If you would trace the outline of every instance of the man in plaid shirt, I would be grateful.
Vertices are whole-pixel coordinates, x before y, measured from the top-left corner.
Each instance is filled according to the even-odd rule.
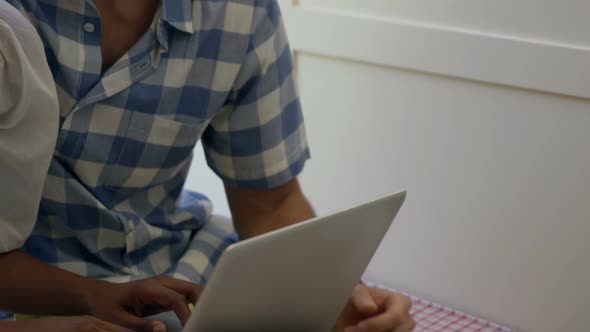
[[[314,213],[301,191],[296,179],[309,155],[299,99],[295,87],[291,56],[277,2],[269,0],[8,0],[11,4],[28,17],[41,35],[57,89],[60,107],[60,130],[44,189],[36,226],[23,250],[45,262],[87,277],[119,281],[128,281],[163,274],[204,285],[221,251],[231,243],[311,218]],[[410,331],[414,322],[408,315],[409,300],[402,295],[358,285],[338,325],[351,331]],[[223,180],[237,235],[220,217],[213,217],[211,205],[204,195],[183,190],[194,146],[201,139],[209,166]],[[136,327],[137,321],[121,319],[105,314],[103,318],[125,326]]]

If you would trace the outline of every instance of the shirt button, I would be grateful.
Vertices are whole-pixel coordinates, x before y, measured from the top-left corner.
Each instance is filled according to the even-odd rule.
[[[89,33],[91,33],[95,31],[95,27],[94,24],[90,23],[86,23],[85,25],[84,23],[84,30]]]

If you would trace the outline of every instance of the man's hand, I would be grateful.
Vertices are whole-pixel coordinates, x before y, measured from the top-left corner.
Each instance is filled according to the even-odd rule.
[[[163,312],[173,310],[184,326],[190,315],[188,304],[195,303],[200,294],[202,287],[192,283],[165,276],[158,276],[152,278],[120,284],[103,283],[94,290],[91,302],[90,314],[99,318],[136,330],[144,332],[165,332],[165,325],[161,322],[143,318]]]
[[[0,307],[3,311],[34,315],[61,316],[92,315],[104,320],[142,332],[165,331],[164,323],[143,318],[165,311],[173,310],[184,325],[189,317],[188,302],[195,303],[201,291],[201,287],[191,283],[163,276],[121,284],[116,284],[83,277],[40,262],[19,249],[5,254],[0,254]],[[98,329],[96,320],[88,323],[88,318],[82,318],[82,326],[97,326],[95,330],[102,332],[106,328]],[[43,327],[34,331],[49,331]],[[73,328],[66,331],[80,331]],[[75,320],[67,324],[75,324]],[[24,323],[16,322],[19,326]]]
[[[77,316],[75,317],[54,317],[30,320],[22,321],[8,321],[0,322],[0,330],[4,332],[37,332],[41,331],[46,332],[132,332],[131,330],[106,322],[90,316]]]
[[[354,289],[350,300],[347,304],[335,326],[334,331],[357,332],[409,332],[413,330],[415,323],[409,312],[411,306],[411,302],[406,296],[383,289],[371,288],[359,283]]]

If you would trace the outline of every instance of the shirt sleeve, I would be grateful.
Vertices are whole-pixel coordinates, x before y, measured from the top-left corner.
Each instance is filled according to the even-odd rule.
[[[2,186],[0,193],[0,254],[21,247],[29,235],[35,223],[44,181],[56,139],[58,123],[58,109],[54,83],[46,62],[40,40],[33,27],[15,10],[2,7],[7,5],[0,3],[0,182]],[[14,20],[16,15],[23,20]],[[10,14],[10,20],[5,19]]]
[[[224,109],[213,118],[203,136],[203,144],[208,165],[227,184],[239,187],[257,189],[272,188],[284,183],[298,175],[302,170],[306,161],[310,156],[307,142],[300,101],[295,82],[293,60],[277,1],[266,1],[264,7],[257,10],[254,16],[253,30],[249,48],[235,83],[229,100]]]

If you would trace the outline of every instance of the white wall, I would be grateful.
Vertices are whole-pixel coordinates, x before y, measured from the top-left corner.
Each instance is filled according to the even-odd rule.
[[[304,187],[317,207],[323,213],[404,188],[409,190],[408,200],[367,274],[370,279],[529,331],[583,331],[589,320],[584,314],[590,306],[590,290],[585,281],[589,279],[590,191],[590,130],[589,102],[451,79],[302,55],[300,59],[302,91],[308,111],[307,120],[314,158],[302,178]],[[363,98],[342,98],[359,95]],[[541,317],[552,317],[549,322]]]
[[[588,29],[587,14],[590,10],[590,2],[582,0],[559,1],[549,0],[446,0],[299,0],[300,5],[309,8],[317,8],[333,10],[351,11],[358,14],[365,14],[374,16],[418,21],[430,24],[451,26],[457,28],[485,31],[544,40],[552,40],[566,43],[590,45],[590,29]]]
[[[408,189],[408,200],[367,273],[368,278],[514,327],[518,331],[586,331],[590,323],[590,287],[585,284],[590,276],[590,146],[590,22],[585,17],[590,5],[584,1],[559,2],[546,0],[494,1],[472,0],[305,0],[293,1],[281,0],[297,62],[312,156],[301,181],[320,215],[400,189]],[[206,170],[199,150],[188,185],[208,192],[222,212],[228,213],[220,183]]]
[[[194,152],[193,162],[185,186],[189,189],[197,191],[206,194],[213,203],[214,207],[214,213],[222,215],[229,216],[230,212],[227,202],[222,182],[208,167],[204,155],[202,146],[199,142]]]

